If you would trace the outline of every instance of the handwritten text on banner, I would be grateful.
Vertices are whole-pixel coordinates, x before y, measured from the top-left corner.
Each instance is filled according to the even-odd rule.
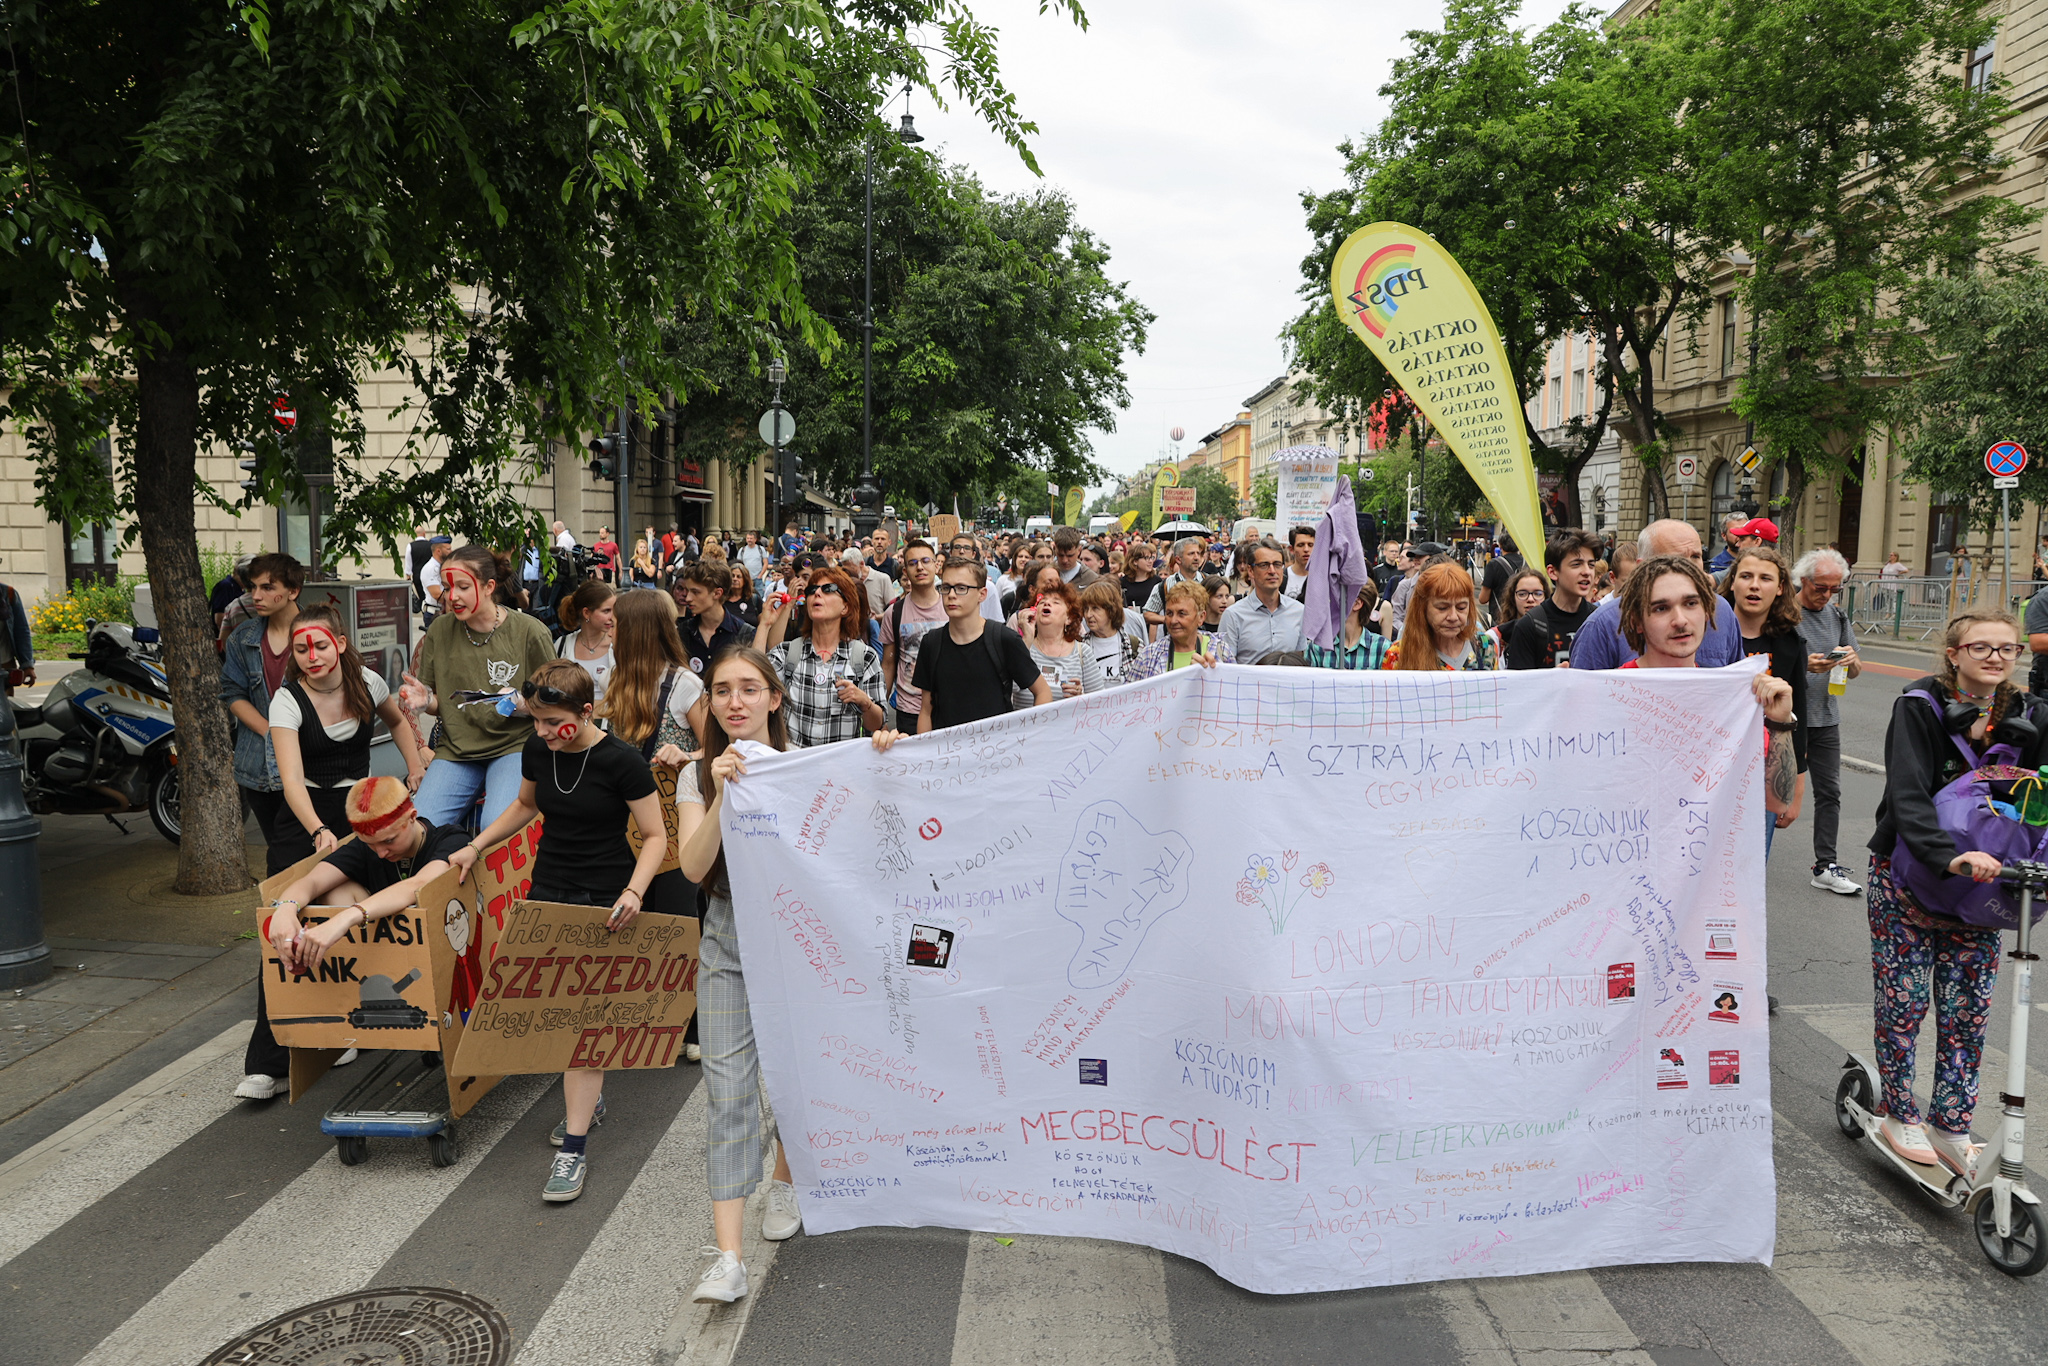
[[[1422,676],[1225,667],[1170,676],[903,742],[885,756],[852,744],[756,759],[730,792],[725,835],[762,1064],[812,1233],[880,1223],[1117,1238],[1190,1256],[1256,1292],[1294,1292],[1625,1263],[1770,1260],[1775,1220],[1765,1003],[1760,720],[1748,669]]]

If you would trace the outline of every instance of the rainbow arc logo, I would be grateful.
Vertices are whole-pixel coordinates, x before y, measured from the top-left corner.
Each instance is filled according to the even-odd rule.
[[[1393,322],[1403,297],[1427,287],[1420,270],[1414,264],[1417,248],[1413,243],[1392,243],[1373,253],[1360,268],[1348,297],[1356,307],[1360,321],[1375,338],[1383,338],[1388,325]]]

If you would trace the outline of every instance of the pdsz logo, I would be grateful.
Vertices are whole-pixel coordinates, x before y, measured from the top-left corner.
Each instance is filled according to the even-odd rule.
[[[1408,266],[1387,273],[1361,291],[1349,296],[1360,309],[1378,309],[1394,307],[1396,301],[1413,292],[1420,292],[1428,287],[1420,267]]]

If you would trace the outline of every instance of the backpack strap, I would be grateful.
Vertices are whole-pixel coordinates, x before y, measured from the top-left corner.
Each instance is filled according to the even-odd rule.
[[[1942,730],[1955,744],[1965,761],[1966,769],[1973,770],[1980,766],[1980,758],[1959,735],[1948,729],[1946,714],[1937,697],[1924,690],[1913,690],[1904,695],[1922,698],[1934,713]]]
[[[666,715],[668,703],[675,682],[676,668],[672,666],[664,672],[658,693],[654,723],[647,738],[640,747],[643,758],[651,762],[656,749],[661,728],[661,719]]]

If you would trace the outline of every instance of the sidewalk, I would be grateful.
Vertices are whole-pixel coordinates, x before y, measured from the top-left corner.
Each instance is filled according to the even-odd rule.
[[[146,816],[124,820],[129,833],[98,817],[43,817],[39,851],[45,934],[57,972],[46,982],[0,996],[0,1125],[80,1082],[254,981],[257,964],[255,890],[218,897],[184,897],[172,891],[178,849],[156,833]],[[253,877],[261,872],[262,847],[248,846]]]

